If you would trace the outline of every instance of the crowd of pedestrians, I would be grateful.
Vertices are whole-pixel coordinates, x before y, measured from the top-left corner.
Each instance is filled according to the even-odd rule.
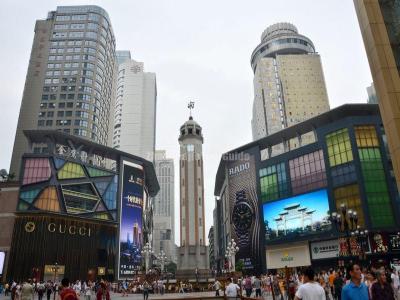
[[[242,296],[257,298],[271,299],[273,294],[274,299],[305,300],[329,300],[333,299],[338,300],[400,300],[400,286],[399,273],[396,269],[391,270],[383,268],[378,268],[362,269],[357,263],[352,263],[346,269],[323,271],[316,274],[312,268],[307,268],[301,272],[290,275],[272,275],[270,274],[258,277],[256,276],[240,278],[236,280],[229,278],[225,286],[225,294],[228,298],[233,299]],[[217,296],[221,294],[221,284],[217,279],[213,286]]]

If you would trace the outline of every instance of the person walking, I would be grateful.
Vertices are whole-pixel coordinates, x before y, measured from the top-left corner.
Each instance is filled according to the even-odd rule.
[[[21,300],[33,300],[34,294],[34,290],[30,280],[27,281],[29,282],[24,282],[21,288]]]
[[[398,295],[400,284],[400,280],[398,272],[395,268],[393,268],[391,276],[392,281],[392,285],[394,292],[395,299],[399,300],[399,295]]]
[[[88,281],[84,283],[84,290],[85,300],[91,300],[92,290],[91,282]]]
[[[96,294],[96,300],[110,300],[110,295],[107,287],[105,283],[103,282],[101,282],[98,290]]]
[[[213,289],[215,290],[215,296],[220,296],[219,292],[221,288],[221,283],[216,279],[213,285]]]
[[[68,278],[63,278],[61,282],[61,290],[59,293],[60,299],[63,300],[78,300],[78,298],[76,292],[70,286],[70,282]],[[58,287],[56,286],[56,292]]]
[[[307,268],[304,272],[303,276],[304,284],[300,285],[295,295],[295,300],[326,300],[325,292],[321,285],[318,282],[314,281],[315,274],[313,269],[311,268]]]
[[[53,284],[50,282],[52,281],[48,281],[45,286],[46,290],[46,292],[47,300],[50,300],[51,295],[53,291]]]
[[[145,280],[143,284],[143,294],[144,300],[148,300],[149,294],[149,292],[150,284]]]
[[[341,296],[342,290],[344,283],[343,277],[341,272],[339,271],[335,273],[335,278],[334,278],[332,286],[333,290],[332,289],[333,293],[332,294],[334,299],[337,300],[341,300]]]
[[[376,274],[377,274],[377,282],[374,283],[371,288],[371,295],[373,300],[378,300],[382,299],[389,300],[395,300],[394,297],[393,289],[389,283],[387,281],[386,274],[383,272],[378,271]]]
[[[240,289],[240,288],[237,284],[233,283],[231,278],[228,278],[227,280],[228,284],[226,287],[225,291],[225,295],[229,300],[233,300],[238,298],[238,293]]]
[[[347,269],[347,273],[350,277],[350,282],[342,288],[341,300],[368,300],[369,298],[367,286],[362,282],[361,270],[359,265],[355,263],[351,263]]]
[[[253,286],[255,290],[255,297],[258,298],[256,297],[261,297],[261,281],[259,277],[257,275],[254,279]]]
[[[250,297],[252,293],[252,284],[251,279],[247,274],[244,280],[244,288],[246,293],[246,297]]]
[[[37,288],[38,300],[42,300],[46,289],[44,284],[43,282],[39,282],[37,285]]]

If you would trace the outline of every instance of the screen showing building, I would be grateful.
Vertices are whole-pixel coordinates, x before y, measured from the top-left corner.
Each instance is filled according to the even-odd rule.
[[[267,203],[263,205],[263,215],[265,230],[265,240],[273,240],[287,238],[292,238],[305,235],[314,234],[331,229],[331,223],[329,219],[329,203],[326,189],[316,191]]]
[[[143,201],[143,188],[144,176],[142,167],[132,163],[123,161],[122,178],[123,180],[121,188],[121,204],[119,242],[119,278],[124,278],[131,277],[140,268],[141,262],[141,251],[143,243],[142,223]]]
[[[0,275],[4,274],[3,273],[5,258],[5,252],[0,252]]]

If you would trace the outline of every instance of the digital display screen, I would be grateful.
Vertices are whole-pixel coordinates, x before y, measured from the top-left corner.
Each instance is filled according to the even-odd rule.
[[[265,229],[265,237],[266,241],[287,238],[292,238],[314,234],[324,231],[331,230],[331,222],[329,219],[329,202],[326,188],[313,192],[295,196],[267,203],[263,205],[263,217]]]
[[[123,169],[121,193],[120,229],[119,236],[119,278],[127,278],[132,277],[141,266],[141,252],[143,244],[143,229],[142,225],[143,205],[143,198],[144,188],[143,190],[144,175],[141,166],[123,161]]]

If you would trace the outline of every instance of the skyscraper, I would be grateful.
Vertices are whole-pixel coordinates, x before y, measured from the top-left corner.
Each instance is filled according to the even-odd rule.
[[[114,113],[115,52],[115,39],[110,20],[106,11],[99,6],[59,6],[56,11],[49,12],[46,19],[36,21],[35,32],[22,100],[15,139],[10,171],[18,176],[20,166],[21,156],[28,148],[28,143],[22,131],[26,129],[55,129],[85,138],[104,145],[111,144],[113,127],[110,116]],[[43,145],[36,145],[34,151],[43,153],[47,150]]]
[[[178,270],[200,270],[208,269],[208,254],[205,237],[205,233],[204,190],[204,185],[202,148],[203,140],[202,129],[198,123],[191,117],[181,126],[179,139],[180,149],[180,226],[181,230],[180,237],[180,245],[178,263]]]
[[[354,0],[356,10],[369,62],[383,122],[393,165],[393,167],[398,187],[400,188],[400,108],[399,104],[400,94],[400,53],[399,49],[400,45],[400,0]]]
[[[157,150],[155,153],[155,167],[156,173],[160,186],[160,191],[154,199],[153,224],[154,224],[153,231],[153,249],[157,255],[160,251],[164,251],[169,260],[176,262],[175,234],[174,195],[175,197],[174,188],[174,163],[173,159],[167,158],[165,150]]]
[[[128,58],[127,51],[117,51],[118,60],[122,62],[118,65],[117,85],[115,107],[113,147],[140,157],[153,161],[155,148],[156,120],[156,102],[157,98],[156,77],[155,73],[144,72],[144,64]]]
[[[278,23],[268,27],[262,34],[260,43],[253,52],[251,58],[251,65],[254,72],[254,95],[252,125],[253,140],[259,139],[324,112],[330,109],[320,57],[316,52],[312,41],[304,35],[299,34],[297,29],[294,25],[287,23]]]

